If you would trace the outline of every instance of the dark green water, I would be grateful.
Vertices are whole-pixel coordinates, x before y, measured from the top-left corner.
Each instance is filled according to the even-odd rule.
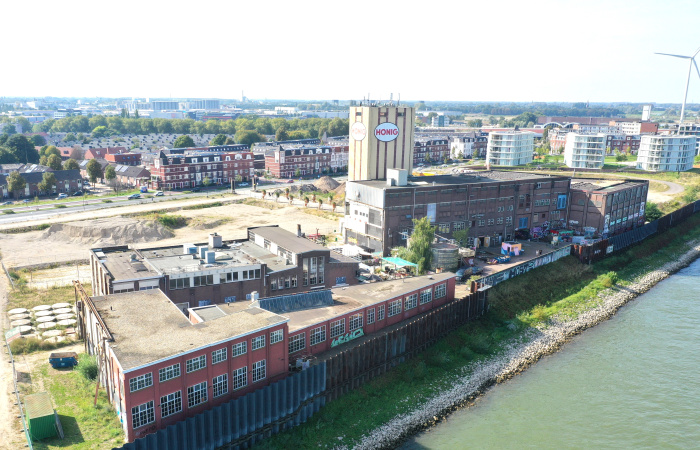
[[[659,448],[700,449],[700,259],[622,308],[615,317],[580,335],[558,353],[545,358],[519,376],[492,389],[472,407],[455,413],[438,426],[417,436],[405,445],[405,449],[431,448],[436,449],[468,448],[489,449],[518,448],[613,448],[618,449]]]

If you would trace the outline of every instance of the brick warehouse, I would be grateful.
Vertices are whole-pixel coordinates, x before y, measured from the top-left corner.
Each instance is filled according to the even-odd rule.
[[[583,232],[585,228],[593,228],[604,238],[645,225],[645,209],[649,182],[645,180],[626,180],[622,182],[611,182],[602,181],[594,183],[586,182],[572,183],[571,188],[571,199],[568,228]]]
[[[91,354],[97,354],[100,360],[100,379],[119,417],[128,442],[250,392],[287,376],[300,354],[319,354],[329,349],[344,345],[362,335],[374,333],[454,300],[455,280],[451,272],[435,275],[347,287],[237,303],[190,308],[185,316],[160,290],[139,291],[89,298],[78,285],[82,300],[79,305],[81,333]],[[167,335],[169,339],[153,339],[154,334]]]
[[[191,307],[242,301],[256,293],[260,298],[264,297],[357,284],[358,261],[343,256],[300,236],[275,226],[248,228],[248,239],[223,242],[221,235],[211,234],[207,244],[186,244],[178,246],[135,249],[122,246],[90,250],[93,295],[102,295],[154,289],[161,289],[166,296],[185,310]]]
[[[428,216],[433,225],[437,226],[436,234],[450,239],[454,231],[469,228],[469,236],[478,247],[514,238],[517,230],[535,233],[542,229],[558,229],[566,226],[570,191],[570,178],[562,176],[536,175],[527,173],[490,171],[471,174],[447,175],[429,177],[408,177],[405,171],[394,170],[388,180],[352,181],[346,184],[345,217],[343,221],[343,231],[346,243],[354,243],[375,252],[380,251],[386,255],[392,247],[404,245],[412,227],[412,220]]]

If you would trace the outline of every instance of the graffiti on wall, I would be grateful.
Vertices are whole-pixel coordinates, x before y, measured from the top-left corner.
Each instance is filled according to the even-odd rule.
[[[347,333],[334,339],[331,344],[331,348],[336,347],[336,346],[360,337],[364,335],[364,332],[362,328],[360,328],[350,333]]]
[[[548,254],[539,257],[502,271],[498,273],[482,278],[479,282],[489,286],[493,286],[501,282],[506,280],[528,272],[538,267],[548,264],[571,254],[571,246],[566,246]]]

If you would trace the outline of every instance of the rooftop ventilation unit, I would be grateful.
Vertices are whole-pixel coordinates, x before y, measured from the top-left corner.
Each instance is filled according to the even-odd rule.
[[[208,251],[206,252],[205,253],[206,261],[208,264],[212,264],[215,263],[216,257],[216,252],[212,251]]]
[[[206,252],[208,251],[208,247],[204,246],[198,248],[198,255],[200,259],[205,259]]]
[[[221,248],[222,246],[222,236],[221,236],[216,233],[211,233],[213,234],[209,234],[209,238],[208,242],[210,248]]]
[[[193,244],[187,243],[189,244],[183,244],[183,254],[196,254],[197,252],[197,247]]]

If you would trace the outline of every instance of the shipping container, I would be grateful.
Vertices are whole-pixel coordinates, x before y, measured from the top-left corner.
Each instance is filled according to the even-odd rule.
[[[34,394],[25,397],[25,410],[30,434],[33,440],[39,440],[49,437],[53,437],[57,435],[56,426],[56,420],[50,396],[46,391]]]

